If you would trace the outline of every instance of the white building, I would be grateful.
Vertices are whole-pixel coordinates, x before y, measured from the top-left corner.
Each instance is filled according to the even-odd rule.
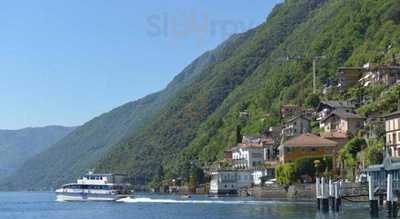
[[[232,163],[234,168],[239,168],[246,169],[258,167],[262,165],[267,161],[270,161],[274,159],[274,152],[273,147],[274,143],[273,139],[269,138],[259,137],[252,137],[244,136],[242,142],[236,147],[232,149]]]
[[[215,171],[211,173],[210,190],[210,194],[237,194],[240,188],[247,187],[255,185],[260,185],[262,181],[261,178],[266,176],[273,177],[273,172],[271,172],[271,169],[258,169],[254,170],[221,170]]]
[[[239,189],[242,187],[251,186],[253,182],[252,176],[250,171],[244,170],[219,170],[211,173],[210,189],[210,193],[213,194],[237,194]]]

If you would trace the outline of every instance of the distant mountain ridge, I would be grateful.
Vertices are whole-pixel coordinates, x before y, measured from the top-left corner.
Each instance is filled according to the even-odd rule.
[[[52,145],[72,132],[76,127],[51,126],[42,127],[32,128],[32,127],[16,130],[0,130],[0,179],[5,177],[13,173],[27,160],[33,157],[43,151],[47,149]]]
[[[5,180],[0,181],[0,189],[12,190],[39,189],[48,189],[73,180],[80,175],[93,167],[114,146],[127,139],[137,131],[141,129],[160,109],[166,105],[168,101],[188,85],[200,73],[209,66],[217,61],[216,54],[212,52],[206,52],[187,67],[169,83],[165,89],[159,92],[154,93],[135,101],[130,102],[97,117],[89,121],[75,130],[68,136],[55,144],[51,147],[26,162],[16,173]]]

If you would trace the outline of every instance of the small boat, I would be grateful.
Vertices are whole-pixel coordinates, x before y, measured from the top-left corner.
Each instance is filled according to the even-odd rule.
[[[65,184],[60,188],[56,190],[57,201],[116,201],[123,198],[132,197],[130,191],[131,185],[128,183],[124,183],[126,175],[122,174],[95,174],[89,171],[89,173],[78,179],[76,183]]]
[[[185,194],[180,197],[183,199],[188,199],[192,198],[191,195],[187,194]]]

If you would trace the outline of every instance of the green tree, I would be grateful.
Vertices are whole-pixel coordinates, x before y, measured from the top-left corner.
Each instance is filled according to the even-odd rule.
[[[318,94],[312,94],[308,96],[305,101],[305,105],[308,107],[311,107],[315,108],[319,106],[318,105],[320,104],[320,98]]]
[[[280,165],[276,167],[275,172],[276,178],[278,183],[282,185],[288,186],[294,182],[295,180],[295,168],[294,164],[290,163],[286,164]]]
[[[345,166],[352,169],[352,180],[355,181],[357,162],[358,164],[357,155],[361,150],[367,146],[367,144],[365,140],[361,138],[355,137],[354,138],[347,142],[345,146],[341,149],[340,154],[340,159],[344,165],[343,164],[343,168]]]
[[[365,164],[366,166],[370,165],[381,164],[383,161],[383,154],[382,152],[384,147],[384,143],[381,141],[376,140],[374,141],[370,141],[368,146],[365,151],[365,159],[364,157]]]

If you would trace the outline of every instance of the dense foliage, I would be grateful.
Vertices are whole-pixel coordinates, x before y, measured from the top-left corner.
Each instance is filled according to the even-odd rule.
[[[280,165],[276,167],[275,171],[275,175],[276,179],[279,184],[287,186],[291,184],[296,180],[295,176],[296,170],[295,172],[295,167],[293,163],[288,163],[286,164]]]
[[[297,181],[301,181],[308,177],[312,179],[317,175],[322,175],[332,170],[332,157],[305,157],[296,160],[295,162],[281,165],[277,166],[275,170],[275,175],[278,183],[282,185],[289,185]]]

